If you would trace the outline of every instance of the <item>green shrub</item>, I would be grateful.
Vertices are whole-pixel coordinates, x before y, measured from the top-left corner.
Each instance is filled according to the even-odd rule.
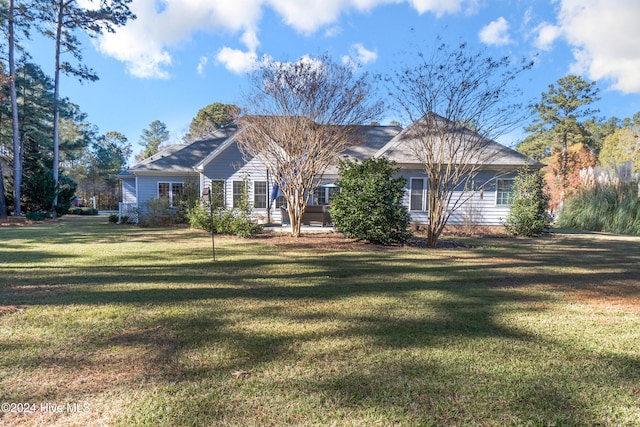
[[[40,221],[50,218],[50,216],[48,212],[40,211],[30,211],[25,214],[25,216],[27,220]]]
[[[72,207],[68,209],[68,214],[81,215],[98,215],[98,210],[93,208],[83,207]]]
[[[205,203],[199,201],[192,207],[187,209],[186,215],[189,224],[191,228],[200,229],[208,231],[211,231],[212,228],[211,215],[209,208]]]
[[[393,177],[399,170],[395,163],[383,158],[378,159],[368,159],[360,163],[345,161],[340,161],[339,166],[340,180],[339,184],[341,191],[337,193],[332,201],[330,211],[336,230],[342,233],[347,237],[364,240],[377,244],[387,245],[395,242],[403,243],[413,235],[407,230],[410,220],[410,215],[401,202],[405,192],[406,179]]]
[[[56,188],[53,178],[52,172],[45,168],[30,174],[25,174],[23,185],[24,208],[28,211],[37,212],[52,211]],[[66,214],[69,210],[77,188],[77,185],[68,175],[60,174],[58,184],[58,202],[56,212],[58,217]]]
[[[119,215],[117,214],[113,213],[109,215],[108,219],[109,223],[117,223],[119,219]]]
[[[506,220],[505,226],[508,231],[513,234],[523,236],[535,236],[541,234],[544,230],[550,226],[550,218],[547,212],[549,198],[544,189],[544,179],[541,173],[530,170],[526,165],[513,180],[513,200],[510,211]]]
[[[208,231],[211,231],[213,226],[216,233],[227,235],[234,235],[244,238],[251,238],[258,234],[264,228],[260,225],[256,224],[247,211],[238,208],[230,209],[221,208],[215,209],[211,214],[209,207],[206,203],[198,202],[195,206],[187,210],[187,216],[191,227]]]
[[[67,213],[71,207],[72,202],[74,199],[77,188],[77,184],[68,176],[61,173],[59,177],[58,188],[58,203],[56,209],[57,216],[59,217]]]

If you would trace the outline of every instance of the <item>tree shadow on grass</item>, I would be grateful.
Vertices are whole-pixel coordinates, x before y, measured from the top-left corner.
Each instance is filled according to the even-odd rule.
[[[618,387],[627,395],[640,380],[640,361],[629,355],[590,354],[592,366],[609,366],[606,375],[600,369],[589,372],[583,360],[575,361],[575,352],[587,352],[504,323],[500,316],[510,309],[510,315],[526,315],[557,302],[561,295],[521,291],[521,287],[566,286],[568,277],[586,288],[596,282],[592,270],[596,269],[598,283],[613,283],[623,275],[637,278],[631,264],[637,259],[633,244],[613,248],[597,245],[581,252],[581,240],[561,241],[562,249],[540,245],[533,250],[524,242],[512,248],[480,249],[446,258],[419,251],[302,254],[295,258],[281,257],[264,247],[247,257],[245,243],[226,243],[229,259],[213,264],[199,264],[191,259],[162,266],[160,260],[149,266],[123,266],[115,269],[107,264],[83,268],[83,273],[64,278],[56,268],[43,268],[15,276],[12,293],[1,298],[8,303],[30,307],[121,307],[125,317],[97,334],[92,322],[59,326],[80,338],[51,345],[53,353],[78,344],[77,352],[66,358],[49,355],[27,358],[28,348],[11,348],[10,368],[38,365],[71,369],[101,370],[102,355],[131,349],[143,371],[131,372],[129,387],[144,379],[168,390],[196,383],[231,390],[231,371],[249,371],[255,387],[268,390],[259,397],[246,395],[277,423],[292,408],[268,402],[270,393],[284,387],[293,396],[291,404],[315,406],[316,395],[322,395],[322,407],[301,420],[331,423],[338,412],[355,423],[373,420],[414,424],[592,424],[601,421],[597,406],[621,403],[598,399],[598,391]],[[167,423],[188,424],[192,404],[185,399],[172,401]],[[313,373],[302,379],[261,379],[261,372],[299,368]],[[33,295],[26,289],[39,283],[68,288],[53,295]],[[205,413],[201,423],[216,424],[229,414]],[[202,391],[202,405],[225,406]],[[27,391],[13,397],[32,400],[48,397]],[[578,258],[575,264],[559,259],[559,254]],[[568,264],[578,269],[567,274],[560,269]],[[328,342],[334,346],[314,348]],[[243,411],[229,406],[226,411]],[[84,352],[93,357],[78,357]]]

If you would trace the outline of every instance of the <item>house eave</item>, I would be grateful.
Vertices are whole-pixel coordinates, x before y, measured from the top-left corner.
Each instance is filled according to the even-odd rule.
[[[139,170],[137,171],[131,171],[131,176],[168,176],[166,175],[175,176],[190,176],[197,175],[197,171],[157,171],[145,171]]]

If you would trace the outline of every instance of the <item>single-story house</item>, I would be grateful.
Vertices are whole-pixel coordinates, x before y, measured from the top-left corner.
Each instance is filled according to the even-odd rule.
[[[249,198],[252,203],[254,216],[258,222],[282,223],[281,207],[286,205],[283,196],[277,196],[277,182],[258,158],[245,159],[235,138],[241,130],[234,123],[216,131],[211,138],[184,145],[172,145],[135,165],[119,175],[122,186],[122,201],[120,205],[120,217],[127,216],[134,220],[137,211],[143,212],[145,203],[154,198],[167,198],[171,207],[175,203],[188,185],[195,185],[200,195],[209,189],[229,207],[235,206],[241,196],[244,182],[248,181]],[[501,226],[509,211],[512,191],[511,184],[519,169],[528,162],[525,156],[494,141],[489,141],[487,149],[492,155],[487,156],[474,179],[474,184],[478,191],[459,209],[450,217],[449,225]],[[427,223],[426,174],[422,165],[407,142],[407,130],[396,126],[361,126],[361,137],[357,144],[342,153],[342,158],[356,160],[385,157],[396,162],[400,168],[400,174],[407,179],[406,195],[404,201],[414,222]],[[319,185],[308,201],[310,206],[328,205],[338,188],[335,184],[339,179],[336,164],[329,167],[319,179]]]

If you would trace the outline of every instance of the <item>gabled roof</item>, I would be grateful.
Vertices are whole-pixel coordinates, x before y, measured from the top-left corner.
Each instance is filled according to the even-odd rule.
[[[235,131],[224,141],[200,160],[193,168],[199,171],[203,171],[206,166],[229,147],[237,143],[236,139],[237,135],[243,131],[242,129],[238,129],[237,125],[232,125],[235,127]]]
[[[361,161],[372,157],[403,129],[397,126],[361,126],[356,136],[357,142],[341,154],[342,159],[358,160]],[[338,175],[337,161],[326,169],[325,175]]]
[[[478,151],[479,158],[475,160],[487,166],[518,166],[528,164],[534,166],[543,166],[539,162],[532,160],[510,148],[490,139],[484,138],[468,129],[460,129],[461,134],[470,139],[477,139],[482,146],[482,149]],[[420,132],[417,126],[425,126],[426,116],[410,125],[399,133],[384,146],[373,155],[377,158],[384,157],[397,163],[406,165],[411,164],[422,164],[416,154],[412,148],[412,144],[415,139],[415,131]],[[447,120],[434,114],[430,114],[429,119],[434,119],[438,122],[443,122]],[[441,123],[442,127],[447,124]],[[467,160],[473,163],[472,159]]]
[[[398,126],[361,126],[360,130],[356,136],[362,140],[343,152],[343,157],[354,158],[352,159],[363,160],[373,157],[378,151],[401,132],[402,128]]]
[[[235,134],[237,130],[236,125],[230,125],[223,128],[216,130],[211,138],[195,141],[192,143],[184,145],[172,145],[167,147],[161,151],[150,157],[129,168],[128,172],[133,174],[156,173],[160,172],[169,174],[174,173],[180,174],[185,173],[194,173],[194,167],[210,154],[218,149],[224,142]]]
[[[237,134],[241,131],[235,123],[217,130],[211,138],[196,141],[186,145],[170,145],[160,152],[138,163],[119,175],[122,178],[131,177],[138,174],[192,174],[202,170],[206,165],[235,143]],[[335,163],[325,171],[323,175],[337,175],[338,158],[357,160],[361,161],[370,158],[385,157],[401,165],[423,165],[411,148],[411,143],[416,126],[424,125],[424,118],[403,129],[397,126],[360,126],[354,138],[354,144],[337,157]],[[486,140],[487,147],[480,160],[486,166],[519,166],[528,163],[535,167],[543,165],[538,162],[529,160],[521,154],[492,140]],[[446,120],[439,116],[433,115],[428,117],[438,120]],[[471,130],[462,131],[472,135]]]

